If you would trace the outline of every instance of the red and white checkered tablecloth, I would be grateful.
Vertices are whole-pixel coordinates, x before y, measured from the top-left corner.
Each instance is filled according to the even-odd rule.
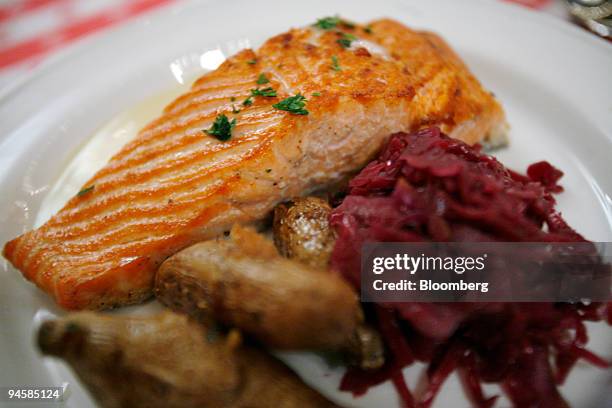
[[[54,52],[79,38],[123,22],[133,17],[149,11],[182,0],[0,0],[0,89],[22,76]],[[510,1],[558,15],[566,18],[566,12],[559,0],[500,0]]]
[[[0,89],[32,69],[54,52],[79,38],[124,22],[133,17],[179,0],[0,0]]]

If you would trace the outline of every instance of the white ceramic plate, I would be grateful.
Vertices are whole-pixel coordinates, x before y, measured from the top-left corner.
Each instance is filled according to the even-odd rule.
[[[434,1],[382,0],[360,3],[354,0],[310,0],[303,2],[246,1],[208,1],[180,3],[78,44],[35,72],[30,78],[5,91],[0,100],[0,244],[42,221],[57,203],[62,187],[73,195],[76,187],[56,184],[61,174],[90,136],[118,115],[143,101],[216,66],[226,56],[244,47],[257,46],[270,36],[294,26],[305,25],[319,17],[338,13],[360,22],[387,15],[415,27],[431,29],[443,35],[488,88],[494,91],[505,107],[511,127],[511,146],[497,154],[510,167],[523,171],[528,163],[545,158],[565,171],[566,192],[559,196],[559,206],[570,223],[591,240],[612,242],[612,46],[562,21],[492,0],[469,1]],[[79,408],[94,406],[86,393],[63,364],[39,357],[32,343],[33,330],[41,319],[60,312],[45,295],[23,280],[19,273],[4,263],[0,272],[0,386],[69,384],[70,397],[65,406]],[[397,397],[389,384],[378,387],[360,400],[335,391],[342,371],[328,368],[317,356],[296,353],[283,356],[307,381],[344,405],[354,407],[397,407]],[[611,390],[610,374],[579,364],[562,391],[575,407],[595,407],[601,395]],[[108,139],[97,155],[80,154],[77,169],[61,180],[82,183],[126,135],[112,123],[106,128]],[[455,378],[449,379],[434,405],[441,407],[467,407]],[[591,348],[611,358],[612,332],[601,324],[593,329]],[[405,370],[412,385],[420,372],[419,366]],[[147,307],[128,308],[131,314],[146,311]],[[90,143],[88,152],[96,152]]]

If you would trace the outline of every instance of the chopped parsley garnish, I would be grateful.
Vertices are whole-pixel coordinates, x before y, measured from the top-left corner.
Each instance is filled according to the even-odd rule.
[[[354,35],[346,33],[342,33],[341,39],[340,37],[337,41],[338,45],[339,44],[344,48],[348,48],[352,45],[350,44],[357,39]]]
[[[260,85],[269,83],[270,82],[268,79],[265,75],[266,74],[261,73],[258,77],[256,83]]]
[[[234,106],[236,105],[232,105],[232,113],[236,114],[240,112],[240,109],[238,109]]]
[[[250,96],[243,101],[242,105],[246,107],[252,105],[253,103],[253,98],[254,97]]]
[[[297,95],[287,98],[273,105],[274,108],[285,111],[295,114],[300,115],[308,115],[308,110],[304,109],[306,100],[304,96],[299,93]]]
[[[250,59],[252,60],[248,60],[247,63],[247,64],[252,65],[256,64],[257,62],[257,60],[255,59]]]
[[[221,114],[217,116],[210,129],[204,130],[204,132],[216,138],[221,141],[228,141],[231,137],[232,131],[236,124],[236,119],[230,121],[225,114]]]
[[[86,187],[81,190],[77,193],[77,197],[81,197],[93,191],[95,187],[95,185],[91,185],[91,186]]]
[[[251,95],[254,96],[275,97],[277,96],[276,90],[270,87],[266,87],[268,88],[259,89],[259,88],[251,90]]]
[[[368,34],[372,34],[373,32],[371,26],[367,26],[362,30]]]
[[[314,26],[326,30],[336,27],[340,21],[341,20],[337,17],[323,17],[325,18],[318,19]]]
[[[326,17],[318,19],[317,21],[313,26],[326,30],[332,29],[333,28],[340,24],[345,27],[351,29],[356,25],[351,22],[344,20],[337,16],[331,17]]]
[[[342,69],[339,64],[339,62],[337,56],[332,56],[331,58],[332,62],[331,67],[334,71],[341,71]]]
[[[317,97],[321,96],[321,93],[319,92],[313,92],[312,95]]]

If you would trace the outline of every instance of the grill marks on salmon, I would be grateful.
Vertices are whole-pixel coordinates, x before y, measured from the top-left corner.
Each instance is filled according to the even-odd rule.
[[[448,133],[469,143],[482,142],[498,143],[505,128],[504,112],[494,98],[486,92],[450,48],[436,35],[412,31],[391,19],[372,22],[370,34],[361,27],[324,30],[312,28],[294,29],[268,40],[258,51],[244,50],[224,62],[219,68],[195,81],[191,90],[168,105],[160,117],[149,124],[83,187],[94,186],[93,191],[73,199],[43,226],[6,244],[3,254],[32,281],[52,295],[61,306],[71,309],[98,309],[139,302],[150,295],[155,272],[160,262],[185,246],[226,232],[234,223],[250,223],[265,217],[278,201],[329,185],[362,167],[375,155],[389,134],[435,124]],[[223,142],[203,133],[221,112],[237,122],[230,140]],[[273,109],[272,104],[299,92],[307,98],[308,117]],[[254,97],[252,106],[241,106],[253,88],[270,86],[278,92],[278,97]],[[337,44],[343,30],[359,38],[348,49]],[[263,72],[271,83],[257,86],[256,79]],[[340,70],[332,68],[332,57],[336,57]]]

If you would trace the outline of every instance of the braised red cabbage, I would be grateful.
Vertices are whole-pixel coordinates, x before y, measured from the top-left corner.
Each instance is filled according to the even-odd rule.
[[[401,133],[393,135],[379,156],[350,181],[347,194],[332,212],[331,222],[338,235],[332,257],[332,267],[358,288],[360,277],[360,249],[364,242],[467,241],[584,242],[584,238],[570,227],[555,209],[555,200],[552,194],[563,190],[557,183],[563,173],[546,162],[535,163],[528,168],[526,176],[509,170],[494,158],[481,152],[479,146],[471,146],[442,134],[437,127],[409,134]],[[446,378],[457,370],[470,402],[480,408],[493,406],[497,397],[484,395],[481,382],[498,383],[515,406],[562,407],[567,406],[557,389],[578,359],[583,359],[602,368],[610,364],[586,350],[587,334],[584,321],[606,320],[612,325],[612,304],[512,303],[389,303],[375,305],[370,312],[386,342],[390,358],[381,370],[372,373],[350,368],[339,387],[358,395],[380,382],[392,379],[406,407],[429,407]],[[428,387],[417,396],[407,387],[400,370],[417,360],[428,363]]]

